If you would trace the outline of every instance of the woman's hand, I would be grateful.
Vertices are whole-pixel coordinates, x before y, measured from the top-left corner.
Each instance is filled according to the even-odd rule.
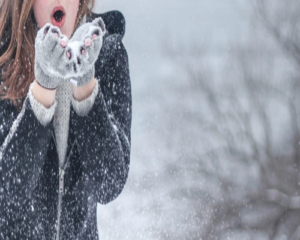
[[[106,31],[102,18],[97,18],[91,23],[85,23],[76,30],[72,38],[68,41],[67,37],[61,34],[60,29],[47,23],[43,28],[38,31],[35,46],[35,71],[36,81],[40,86],[35,84],[33,87],[33,93],[37,100],[47,107],[49,107],[54,100],[55,92],[50,91],[52,97],[45,99],[44,94],[37,94],[41,92],[41,88],[45,88],[45,90],[54,89],[65,79],[69,79],[73,84],[73,94],[76,100],[82,100],[91,94],[95,85],[94,74],[95,72],[94,65],[99,55],[103,41],[103,37]]]
[[[72,84],[79,87],[88,84],[94,77],[95,70],[94,65],[99,55],[102,45],[103,41],[103,37],[106,31],[104,22],[103,22],[102,18],[97,18],[91,23],[86,23],[79,27],[75,32],[73,36],[70,40],[66,48],[66,54],[73,66],[72,73],[70,77],[70,80]]]
[[[61,34],[60,29],[50,24],[46,24],[45,26],[38,31],[35,43],[35,73],[36,81],[43,87],[49,89],[55,89],[58,85],[71,71],[73,66],[71,65],[70,61],[67,56],[66,51],[67,41],[68,41],[67,37]]]

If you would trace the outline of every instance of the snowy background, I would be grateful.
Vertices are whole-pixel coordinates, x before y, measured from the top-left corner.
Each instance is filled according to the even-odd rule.
[[[97,2],[95,12],[118,10],[124,14],[127,23],[124,43],[129,55],[133,99],[132,152],[129,178],[124,190],[118,199],[107,205],[98,207],[98,222],[100,239],[128,239],[132,240],[173,239],[273,239],[279,230],[275,228],[277,218],[298,220],[288,217],[284,211],[272,201],[267,206],[260,202],[262,188],[276,198],[275,185],[277,190],[293,196],[298,194],[298,186],[289,190],[267,177],[261,177],[265,159],[281,159],[282,155],[291,157],[294,151],[288,147],[290,135],[296,142],[296,149],[300,139],[289,134],[295,130],[289,128],[293,114],[288,117],[293,105],[286,110],[285,105],[270,97],[274,93],[270,89],[262,90],[263,86],[269,86],[278,83],[277,88],[288,94],[290,88],[283,89],[283,75],[294,83],[297,76],[289,58],[282,53],[265,28],[256,21],[251,1],[235,0],[190,0],[186,1],[172,0],[102,0]],[[289,236],[296,230],[296,226],[287,233],[278,236]],[[288,182],[284,174],[293,175],[287,170],[280,179]],[[285,165],[291,164],[291,169],[296,168],[291,161],[286,160]],[[264,213],[269,219],[262,219],[258,212]],[[276,172],[275,167],[270,170],[270,176]],[[201,76],[193,83],[193,76]],[[262,221],[259,227],[252,223]],[[235,148],[227,148],[229,142]],[[237,110],[231,114],[232,108]],[[250,112],[251,120],[247,117]],[[255,115],[257,109],[261,110]]]

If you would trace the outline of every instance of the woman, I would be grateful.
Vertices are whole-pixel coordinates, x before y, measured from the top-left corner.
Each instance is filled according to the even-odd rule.
[[[0,132],[0,239],[48,239],[81,239],[98,239],[96,220],[96,212],[97,202],[105,204],[116,198],[122,190],[128,175],[130,154],[131,102],[131,92],[127,54],[122,42],[125,30],[125,22],[121,13],[114,11],[99,15],[90,13],[95,1],[79,0],[5,0],[1,1],[0,30],[1,41],[0,46],[1,85],[0,90],[0,115],[1,119]]]

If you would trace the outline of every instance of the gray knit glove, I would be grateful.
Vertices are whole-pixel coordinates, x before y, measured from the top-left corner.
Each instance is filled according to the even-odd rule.
[[[66,77],[67,73],[71,72],[72,67],[66,53],[67,37],[61,34],[60,29],[50,24],[46,24],[45,26],[38,31],[37,36],[35,42],[35,73],[36,81],[45,88],[52,89],[56,88],[61,81]]]
[[[92,23],[86,23],[79,27],[75,32],[73,36],[69,41],[67,48],[67,55],[70,59],[73,65],[73,75],[70,79],[71,83],[77,86],[82,86],[88,83],[94,77],[95,69],[94,65],[99,55],[102,45],[103,41],[103,37],[106,31],[105,25],[101,17],[94,19]]]

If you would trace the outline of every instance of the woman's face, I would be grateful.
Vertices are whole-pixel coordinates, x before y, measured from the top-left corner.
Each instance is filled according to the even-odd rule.
[[[70,38],[74,30],[77,15],[79,6],[79,0],[35,0],[34,3],[33,8],[36,20],[38,24],[39,28],[41,28],[47,23],[51,23],[51,24],[60,28],[61,32],[69,38]]]

